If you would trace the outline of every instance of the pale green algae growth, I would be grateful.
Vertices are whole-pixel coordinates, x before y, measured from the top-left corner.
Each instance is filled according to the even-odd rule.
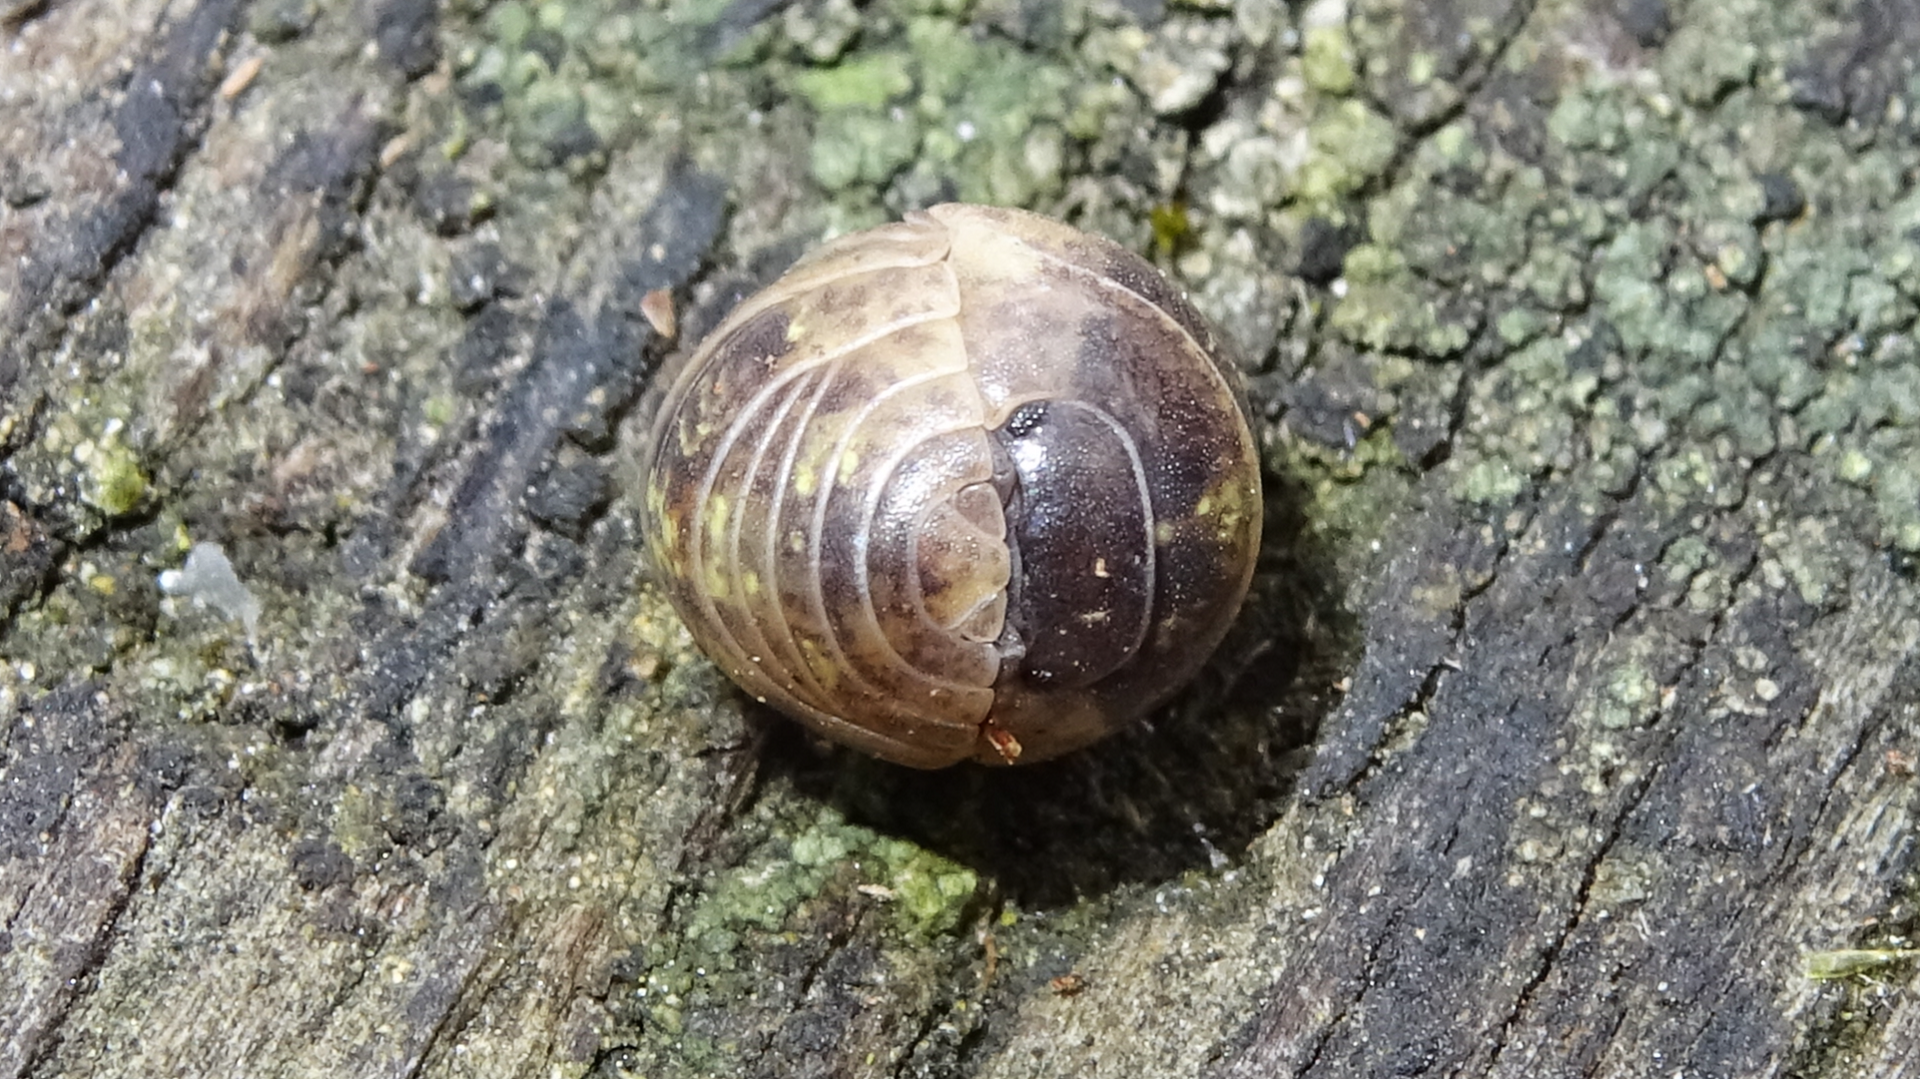
[[[109,517],[122,517],[132,514],[144,504],[150,491],[150,480],[134,451],[112,435],[80,445],[74,452],[74,458],[83,470],[81,477],[81,496],[90,505]]]
[[[1349,253],[1346,264],[1347,295],[1332,309],[1328,328],[1357,345],[1369,349],[1443,357],[1463,349],[1471,338],[1472,327],[1455,320],[1434,300],[1406,287],[1407,262],[1394,248],[1365,244]]]
[[[1637,663],[1629,662],[1614,669],[1604,681],[1601,694],[1592,702],[1593,714],[1591,718],[1605,728],[1622,729],[1646,725],[1655,712],[1659,697],[1659,689],[1649,671]]]
[[[647,1029],[674,1039],[674,1055],[690,1066],[723,1064],[737,1047],[706,1044],[683,1037],[695,1012],[728,1008],[730,1001],[749,1000],[758,994],[759,964],[772,947],[795,944],[818,924],[808,913],[824,905],[867,908],[891,924],[896,946],[911,949],[935,948],[979,914],[980,881],[974,871],[910,843],[849,823],[832,807],[775,795],[763,803],[743,829],[771,828],[751,856],[703,881],[673,941],[658,942],[649,955],[639,994]],[[928,985],[916,983],[915,993],[929,991]],[[908,991],[903,981],[895,991]]]
[[[1358,100],[1344,100],[1330,107],[1309,129],[1310,154],[1295,179],[1297,197],[1310,205],[1328,207],[1381,174],[1391,161],[1398,145],[1398,134],[1391,121]]]
[[[974,872],[911,844],[845,822],[836,811],[822,807],[800,832],[787,841],[784,855],[774,843],[761,856],[733,869],[718,878],[690,917],[687,938],[719,958],[732,951],[740,933],[748,929],[778,931],[802,904],[820,895],[840,870],[850,869],[868,889],[869,897],[883,906],[898,929],[920,940],[954,930],[979,887]]]
[[[1389,429],[1383,424],[1356,441],[1351,448],[1334,449],[1301,442],[1266,454],[1267,469],[1307,495],[1307,504],[1301,507],[1305,530],[1313,542],[1351,551],[1370,550],[1393,523],[1392,508],[1404,504],[1417,472],[1395,445]]]
[[[1301,63],[1302,73],[1308,84],[1325,93],[1339,95],[1350,93],[1354,89],[1355,77],[1353,47],[1344,27],[1332,25],[1310,27],[1304,34]]]
[[[833,67],[803,71],[795,79],[796,89],[817,109],[878,109],[907,94],[915,85],[912,55],[904,52],[885,52],[848,60]]]
[[[1096,134],[1114,96],[1105,88],[1074,77],[1068,69],[1005,41],[979,37],[951,20],[925,15],[908,20],[899,44],[828,67],[799,72],[793,86],[817,111],[810,161],[815,179],[830,192],[887,184],[900,174],[907,190],[932,190],[947,179],[957,182],[959,200],[1023,206],[1061,191],[1069,139]]]
[[[1574,481],[1589,490],[1618,490],[1644,467],[1673,504],[1738,505],[1751,464],[1789,446],[1812,449],[1834,479],[1865,492],[1881,544],[1920,552],[1920,364],[1911,334],[1920,304],[1920,259],[1909,236],[1920,226],[1920,193],[1903,189],[1896,176],[1920,163],[1900,142],[1849,149],[1840,134],[1746,85],[1753,62],[1735,57],[1724,70],[1689,73],[1689,108],[1617,81],[1568,86],[1545,119],[1544,168],[1488,148],[1471,119],[1454,120],[1411,151],[1405,175],[1363,205],[1367,235],[1346,255],[1343,295],[1329,305],[1325,326],[1354,347],[1387,357],[1449,362],[1477,346],[1492,360],[1462,416],[1450,490],[1464,502],[1503,505],[1538,482]],[[1863,208],[1857,217],[1767,222],[1767,188],[1793,181],[1764,171],[1793,156],[1825,163],[1822,181],[1834,205]],[[1772,153],[1689,139],[1695,108],[1710,108],[1718,125],[1771,125]],[[1457,168],[1477,178],[1463,190],[1440,179]],[[1332,109],[1315,122],[1326,126],[1352,110]]]
[[[1109,71],[1072,49],[1052,52],[974,31],[964,3],[900,2],[858,10],[834,4],[808,5],[742,26],[728,4],[690,3],[637,9],[604,1],[532,4],[511,0],[488,9],[456,52],[456,73],[466,90],[490,98],[516,153],[525,161],[590,160],[602,146],[622,144],[660,123],[704,128],[703,152],[723,156],[741,138],[763,143],[805,139],[811,179],[845,201],[833,216],[851,228],[883,217],[879,197],[891,186],[912,202],[945,199],[1024,206],[1061,194],[1075,144],[1104,135],[1116,109],[1140,107]]]

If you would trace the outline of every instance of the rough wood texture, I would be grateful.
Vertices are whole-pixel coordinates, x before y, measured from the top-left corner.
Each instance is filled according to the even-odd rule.
[[[1920,795],[1920,356],[1920,6],[1908,0],[1359,0],[1223,5],[1145,0],[488,4],[480,0],[0,0],[0,1075],[1905,1076],[1920,1074],[1914,822]],[[748,706],[697,656],[637,567],[629,455],[662,356],[641,298],[671,289],[691,338],[818,236],[952,196],[1046,209],[1155,255],[1248,347],[1273,488],[1256,598],[1208,676],[1147,729],[1037,769],[914,774],[828,750]]]

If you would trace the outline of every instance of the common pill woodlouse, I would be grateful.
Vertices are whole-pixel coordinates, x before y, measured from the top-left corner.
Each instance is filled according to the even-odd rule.
[[[670,375],[647,448],[644,539],[658,578],[700,645],[740,686],[831,738],[913,767],[1041,761],[1092,742],[1160,703],[1194,674],[1224,634],[1246,593],[1260,539],[1261,492],[1257,453],[1238,379],[1218,334],[1148,262],[1112,243],[1024,211],[949,204],[825,244],[738,308]]]

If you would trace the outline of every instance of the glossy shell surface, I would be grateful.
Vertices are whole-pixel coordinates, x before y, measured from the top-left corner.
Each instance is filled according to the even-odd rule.
[[[646,455],[646,547],[659,579],[700,645],[743,688],[830,738],[912,767],[1041,761],[1090,743],[1159,704],[1196,672],[1224,634],[1246,593],[1259,541],[1261,494],[1257,455],[1237,378],[1216,334],[1150,264],[1112,243],[1026,212],[949,204],[826,244],[739,306],[669,378]]]

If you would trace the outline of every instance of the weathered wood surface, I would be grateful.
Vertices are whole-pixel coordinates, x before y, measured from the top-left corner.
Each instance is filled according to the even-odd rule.
[[[1905,1076],[1920,1074],[1914,827],[1920,735],[1920,370],[1912,340],[1920,287],[1920,7],[1909,0],[1325,0],[1310,4],[816,2],[488,4],[478,0],[10,0],[0,16],[0,1075]],[[1034,770],[914,775],[825,750],[743,704],[689,648],[636,569],[628,463],[647,375],[669,348],[638,314],[642,294],[669,287],[696,331],[819,235],[951,195],[1032,204],[1154,251],[1248,347],[1269,446],[1270,538],[1252,608],[1211,675],[1149,730]],[[259,608],[201,606],[158,585],[196,543],[218,544]]]

